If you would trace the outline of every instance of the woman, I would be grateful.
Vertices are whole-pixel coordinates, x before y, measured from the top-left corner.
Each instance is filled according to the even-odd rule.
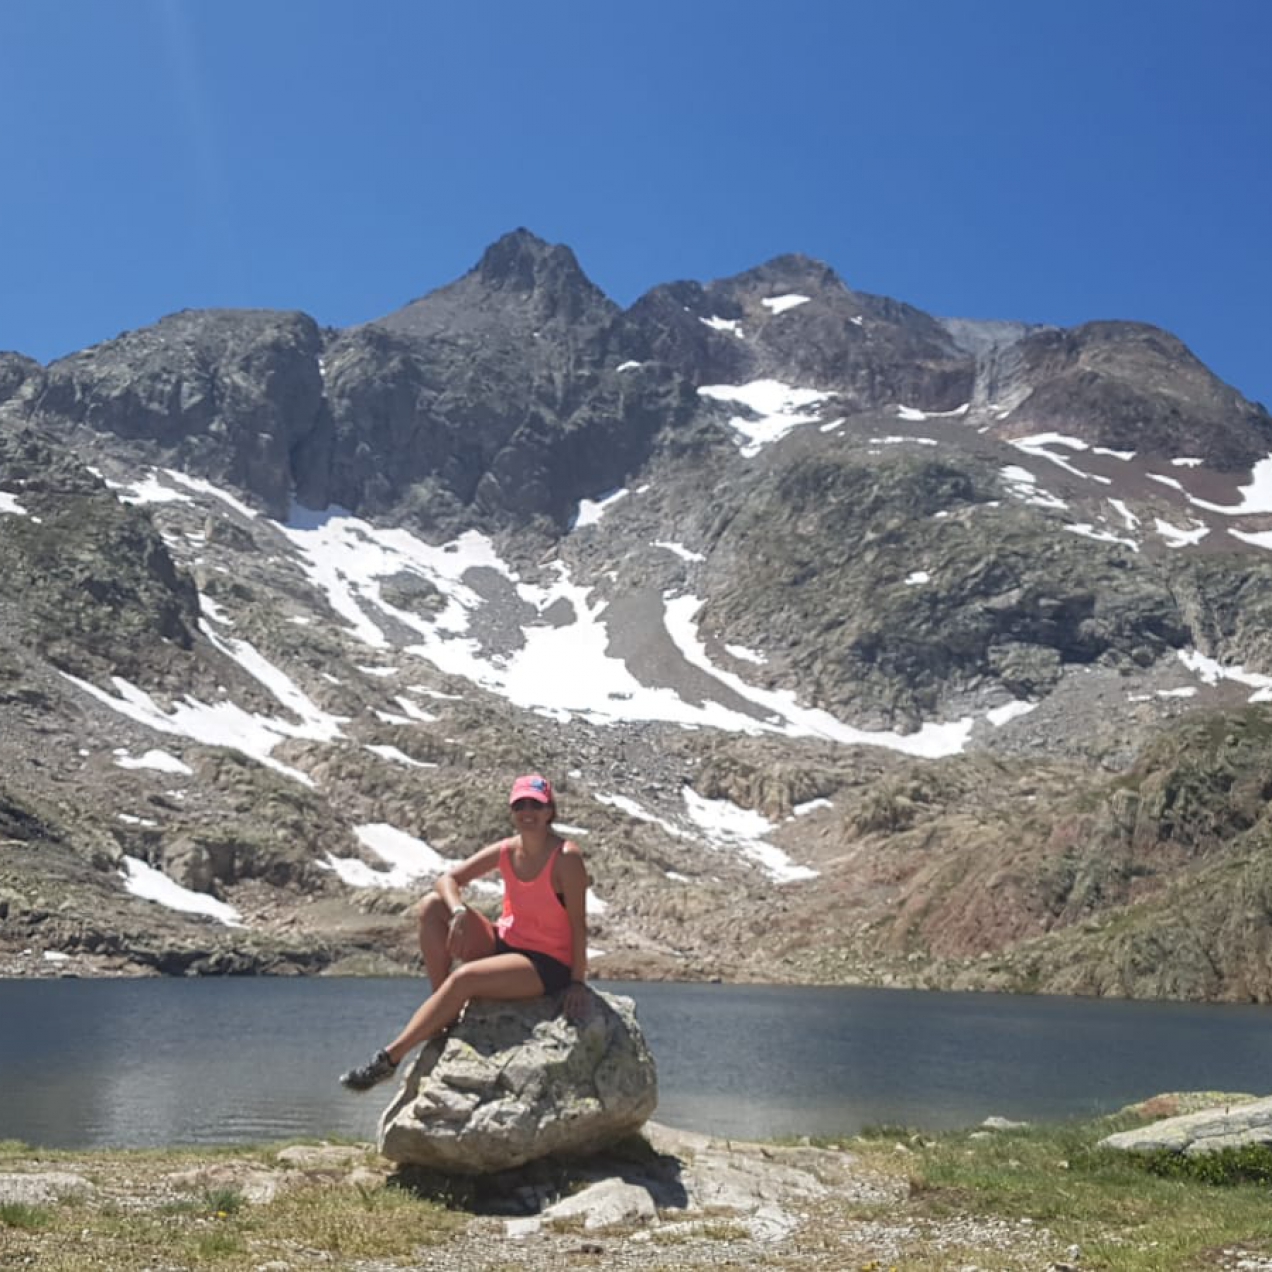
[[[580,1019],[588,1010],[585,904],[588,876],[579,848],[552,830],[556,810],[551,783],[534,773],[516,779],[508,802],[517,835],[487,846],[438,879],[419,913],[419,943],[433,991],[398,1036],[364,1065],[342,1074],[340,1082],[354,1091],[364,1091],[391,1076],[412,1048],[446,1030],[472,998],[521,1000],[564,991],[564,1008],[570,1019]],[[464,904],[460,891],[466,884],[499,868],[504,882],[503,912],[496,926]]]

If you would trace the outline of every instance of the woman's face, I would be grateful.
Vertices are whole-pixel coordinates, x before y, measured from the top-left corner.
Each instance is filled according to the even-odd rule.
[[[519,827],[534,828],[552,823],[556,809],[550,804],[546,804],[530,799],[519,799],[510,806],[513,823]]]

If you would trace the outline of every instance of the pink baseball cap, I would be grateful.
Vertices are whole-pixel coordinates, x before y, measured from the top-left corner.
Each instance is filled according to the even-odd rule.
[[[546,805],[555,805],[552,787],[548,780],[536,774],[531,774],[518,777],[513,785],[509,800],[510,805],[521,799],[528,798]]]

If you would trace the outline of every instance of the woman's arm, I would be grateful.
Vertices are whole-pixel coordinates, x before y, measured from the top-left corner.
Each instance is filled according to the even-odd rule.
[[[442,875],[435,881],[434,890],[447,905],[452,915],[463,906],[461,890],[471,881],[498,868],[502,841],[485,847],[448,872]]]

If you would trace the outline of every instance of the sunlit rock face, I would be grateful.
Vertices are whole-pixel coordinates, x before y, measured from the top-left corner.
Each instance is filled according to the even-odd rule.
[[[51,364],[39,403],[40,411],[90,432],[133,442],[135,453],[246,492],[276,515],[285,515],[294,487],[319,498],[326,492],[309,481],[330,464],[331,430],[318,362],[323,340],[316,323],[304,314],[269,311],[210,310],[182,312]]]
[[[1170,1153],[1195,1158],[1225,1151],[1272,1145],[1272,1099],[1238,1095],[1227,1098],[1216,1096],[1212,1104],[1190,1112],[1164,1117],[1148,1125],[1112,1134],[1099,1141],[1101,1148],[1139,1153]]]
[[[494,1173],[548,1156],[583,1156],[598,1153],[640,1130],[657,1105],[656,1066],[641,1031],[631,999],[593,992],[590,1017],[576,1025],[562,1018],[557,999],[505,1004],[474,1003],[447,1035],[426,1045],[405,1075],[402,1086],[381,1118],[378,1143],[381,1153],[394,1162],[462,1174]]]
[[[1138,323],[1092,322],[1064,331],[1032,332],[1018,343],[1018,371],[1003,388],[1008,395],[1025,394],[994,430],[1003,437],[1052,433],[1076,436],[1091,445],[1161,457],[1199,457],[1209,468],[1226,473],[1249,469],[1272,451],[1272,415],[1215,377],[1176,337],[1157,328]]]
[[[380,319],[338,332],[286,311],[185,311],[47,366],[0,354],[0,971],[413,969],[410,907],[435,875],[506,832],[506,784],[531,767],[557,779],[562,827],[586,852],[595,965],[609,974],[1066,989],[1080,992],[1262,999],[1272,992],[1257,916],[1272,887],[1261,864],[1272,673],[1272,438],[1266,411],[1219,381],[1168,332],[1106,321],[1064,330],[939,317],[854,289],[824,264],[792,254],[724,280],[668,282],[623,309],[595,288],[570,250],[518,230],[493,245],[464,277]],[[483,880],[475,901],[497,906],[498,885]],[[1188,871],[1188,915],[1170,887]]]

